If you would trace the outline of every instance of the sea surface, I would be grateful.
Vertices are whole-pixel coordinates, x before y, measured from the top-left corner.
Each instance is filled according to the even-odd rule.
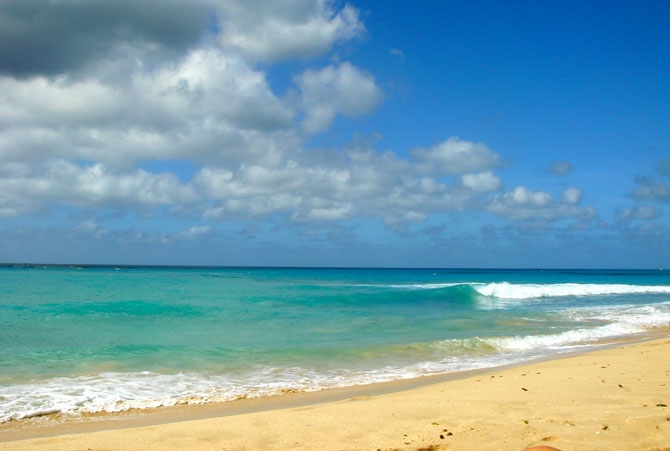
[[[142,409],[188,403],[208,403],[365,384],[516,363],[599,346],[617,339],[642,338],[668,327],[670,320],[670,271],[607,270],[337,269],[143,267],[0,265],[0,422],[54,413],[78,415],[88,412],[117,412],[133,408]]]

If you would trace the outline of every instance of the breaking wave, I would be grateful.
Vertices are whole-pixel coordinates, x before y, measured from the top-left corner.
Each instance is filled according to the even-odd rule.
[[[670,294],[670,286],[650,286],[619,284],[583,284],[575,283],[553,284],[515,284],[504,282],[499,283],[479,284],[471,284],[475,291],[484,296],[505,299],[524,299],[571,296],[587,296],[602,295],[625,294]]]

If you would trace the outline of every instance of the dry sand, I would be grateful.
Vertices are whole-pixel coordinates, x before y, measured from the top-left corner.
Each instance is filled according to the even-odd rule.
[[[384,394],[357,395],[342,400],[196,420],[207,408],[182,408],[161,419],[162,424],[132,427],[147,423],[127,417],[123,420],[69,422],[47,428],[24,422],[13,422],[0,428],[0,450],[266,450],[289,449],[332,450],[519,450],[532,446],[551,446],[565,451],[584,450],[619,450],[670,451],[670,338],[624,345],[589,353],[516,367],[488,371],[449,381],[433,383]],[[45,432],[54,436],[18,440]],[[282,396],[289,404],[293,395]],[[92,424],[101,431],[89,432]],[[266,409],[275,409],[274,405],[265,403]]]

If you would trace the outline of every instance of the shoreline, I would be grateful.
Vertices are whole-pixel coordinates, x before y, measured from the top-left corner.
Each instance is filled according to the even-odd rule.
[[[76,414],[53,412],[47,412],[16,420],[0,423],[0,442],[62,435],[61,429],[72,430],[76,433],[98,432],[108,429],[120,429],[151,426],[175,422],[207,419],[253,413],[303,407],[341,401],[361,396],[375,396],[391,394],[470,377],[485,373],[530,365],[537,363],[566,358],[598,351],[621,345],[630,345],[670,337],[670,327],[635,336],[621,337],[585,345],[581,348],[577,348],[517,362],[485,367],[366,384],[327,388],[313,391],[287,390],[280,394],[256,397],[247,397],[224,402],[188,403],[139,409],[132,409],[116,412],[87,412]]]
[[[84,443],[105,443],[107,449],[145,449],[148,443],[160,443],[159,449],[211,449],[199,445],[204,434],[228,449],[309,449],[308,442],[319,443],[314,449],[421,449],[421,442],[436,449],[464,438],[462,446],[466,447],[468,431],[447,428],[429,439],[427,430],[436,429],[437,425],[458,423],[469,417],[476,424],[491,418],[494,422],[492,429],[517,430],[519,445],[508,449],[519,449],[536,444],[550,444],[561,449],[580,449],[561,444],[562,435],[547,432],[545,437],[521,439],[538,419],[534,417],[543,411],[562,410],[579,403],[577,399],[566,400],[564,395],[593,399],[592,404],[605,403],[609,409],[607,415],[621,407],[657,411],[656,431],[665,430],[665,437],[670,437],[670,408],[655,405],[670,405],[670,363],[666,364],[670,349],[670,339],[665,329],[662,336],[607,344],[594,349],[556,355],[540,360],[498,367],[362,386],[235,401],[221,404],[186,405],[141,411],[87,415],[80,419],[65,419],[42,418],[10,422],[0,425],[0,450],[29,449],[85,449]],[[658,383],[650,393],[658,392],[657,400],[649,399],[646,404],[633,400],[628,387],[654,377]],[[631,424],[636,414],[608,420],[596,436],[612,436],[615,429]],[[405,439],[384,441],[374,430],[384,430],[392,426],[404,430]],[[501,417],[500,407],[515,404],[528,418],[517,418],[510,423],[507,412]],[[615,361],[620,381],[609,387],[603,373],[611,373]],[[572,381],[559,392],[554,391],[559,382]],[[562,421],[563,425],[575,425],[579,422],[571,417]],[[608,395],[623,402],[622,406],[611,405]],[[260,436],[271,441],[251,446]],[[253,425],[259,422],[270,424],[259,431]],[[534,399],[534,392],[548,391],[542,398]],[[482,389],[505,381],[491,392]],[[212,437],[212,429],[229,431]],[[421,422],[401,419],[426,416]],[[670,447],[670,438],[655,446]],[[283,444],[273,443],[279,435],[285,438]],[[448,411],[461,414],[445,420]],[[525,386],[507,387],[512,380]],[[351,422],[351,418],[360,418],[360,424]],[[333,437],[346,434],[349,440]],[[493,434],[489,428],[482,437]],[[178,438],[180,445],[176,446],[171,442]],[[590,373],[582,371],[585,366],[590,367]],[[592,423],[595,414],[587,415]],[[606,361],[599,366],[593,362]],[[607,394],[601,392],[607,386]]]

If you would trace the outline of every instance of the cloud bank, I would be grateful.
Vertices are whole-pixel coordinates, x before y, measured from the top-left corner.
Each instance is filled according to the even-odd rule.
[[[582,205],[582,190],[570,186],[557,195],[519,185],[506,189],[498,171],[506,164],[504,157],[483,143],[447,136],[433,145],[418,144],[410,149],[383,149],[355,140],[344,148],[311,147],[310,139],[331,129],[335,123],[373,114],[387,101],[382,84],[367,70],[341,58],[326,59],[335,50],[354,45],[367,32],[360,13],[354,6],[323,0],[287,0],[272,2],[232,0],[170,0],[158,3],[123,0],[87,2],[27,0],[0,4],[0,218],[45,214],[63,206],[77,210],[81,216],[99,217],[101,212],[138,215],[163,214],[199,223],[172,235],[183,242],[209,236],[216,224],[228,220],[265,221],[281,220],[318,226],[353,220],[376,220],[392,228],[400,224],[421,222],[432,216],[469,211],[511,221],[589,221],[598,215],[594,208]],[[668,201],[667,185],[639,178],[635,197]],[[287,91],[279,93],[272,83],[273,69],[279,63],[292,70]],[[551,171],[565,176],[573,166],[565,162],[552,164]],[[89,220],[81,230],[100,231],[98,222]],[[630,217],[644,215],[642,210],[625,213]]]

